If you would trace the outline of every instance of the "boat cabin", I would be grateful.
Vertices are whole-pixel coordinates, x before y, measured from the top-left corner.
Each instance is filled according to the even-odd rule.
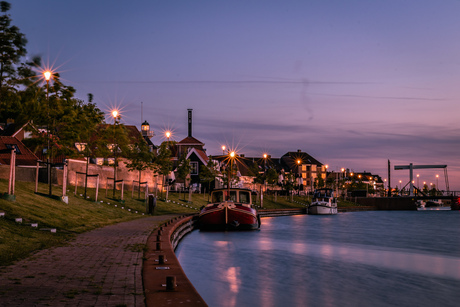
[[[329,201],[329,199],[333,199],[333,201],[335,201],[333,189],[325,188],[321,189],[319,189],[315,190],[313,197],[313,200],[320,201]]]
[[[229,189],[217,189],[219,190],[214,190],[211,195],[211,202],[214,203],[218,203],[223,202],[228,200],[233,202],[247,204],[251,204],[251,191],[249,190],[233,189],[227,190]]]
[[[319,189],[315,191],[313,198],[328,198],[333,197],[333,190],[331,189]]]

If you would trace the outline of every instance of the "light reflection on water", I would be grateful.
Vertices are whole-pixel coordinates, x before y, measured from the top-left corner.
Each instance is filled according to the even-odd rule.
[[[361,306],[434,306],[455,306],[460,298],[460,247],[459,212],[453,212],[428,215],[424,212],[362,212],[341,214],[327,217],[317,216],[303,216],[268,218],[262,219],[262,230],[249,232],[193,232],[182,241],[176,253],[187,275],[199,292],[210,306]]]

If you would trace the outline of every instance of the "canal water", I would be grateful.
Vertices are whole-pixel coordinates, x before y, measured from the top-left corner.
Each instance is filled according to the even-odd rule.
[[[460,298],[460,211],[369,211],[340,213],[333,216],[322,216],[304,215],[269,218],[262,218],[261,231],[235,232],[208,232],[194,231],[183,239],[176,250],[176,254],[187,276],[209,306],[283,306],[459,306]]]

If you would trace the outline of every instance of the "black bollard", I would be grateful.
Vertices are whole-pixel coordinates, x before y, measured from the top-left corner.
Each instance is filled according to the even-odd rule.
[[[176,277],[174,276],[167,276],[166,279],[166,290],[169,291],[174,291],[176,287]]]

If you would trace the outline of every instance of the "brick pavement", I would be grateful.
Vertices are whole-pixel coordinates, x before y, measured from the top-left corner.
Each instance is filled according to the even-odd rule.
[[[174,215],[164,215],[144,218],[109,226],[78,235],[68,246],[57,247],[41,251],[10,266],[0,269],[0,306],[120,306],[145,306],[142,279],[142,263],[143,251],[149,235],[160,223],[174,217]]]

